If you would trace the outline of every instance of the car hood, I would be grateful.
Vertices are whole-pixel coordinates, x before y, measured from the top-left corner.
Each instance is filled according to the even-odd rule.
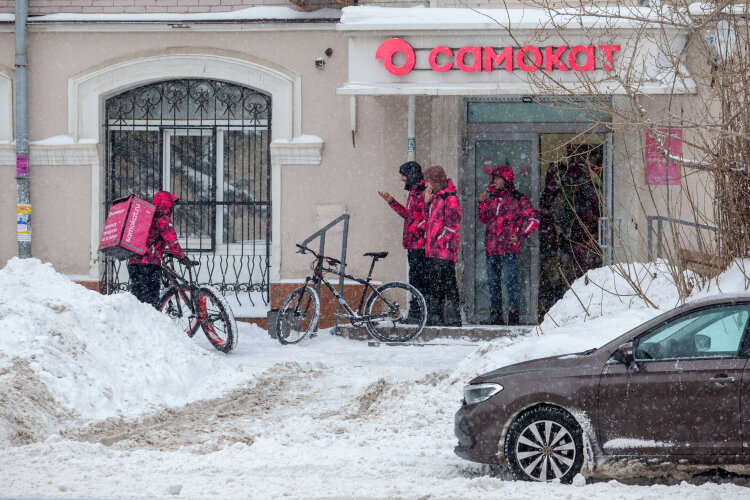
[[[492,381],[498,378],[513,375],[532,372],[548,372],[577,366],[586,361],[592,359],[593,354],[586,355],[580,354],[566,354],[566,355],[543,358],[526,361],[507,366],[482,374],[471,380],[470,384],[477,384]]]

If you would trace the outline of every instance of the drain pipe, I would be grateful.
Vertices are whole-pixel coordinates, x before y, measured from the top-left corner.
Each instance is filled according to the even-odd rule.
[[[28,133],[27,71],[28,67],[27,46],[27,34],[28,0],[15,0],[15,21],[14,25],[15,37],[15,80],[14,84],[15,92],[15,136],[16,142],[17,222],[18,254],[19,258],[31,258],[31,215],[30,192]]]
[[[408,114],[407,131],[408,139],[407,137],[408,144],[407,153],[408,151],[407,161],[415,161],[415,125],[416,103],[416,99],[415,95],[408,95]]]

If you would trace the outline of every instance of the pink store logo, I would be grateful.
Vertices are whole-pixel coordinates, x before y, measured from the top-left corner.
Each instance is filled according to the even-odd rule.
[[[509,72],[519,69],[528,72],[540,70],[549,71],[577,72],[594,71],[597,51],[604,56],[604,70],[611,71],[613,54],[620,50],[620,45],[603,45],[549,46],[539,47],[527,45],[519,48],[506,45],[497,52],[495,48],[487,46],[464,46],[455,51],[445,46],[437,46],[431,49],[428,58],[429,65],[432,70],[439,73],[446,72],[454,68],[466,73],[483,71],[488,72],[501,68]],[[382,60],[385,68],[391,75],[402,76],[413,70],[416,63],[415,51],[408,42],[398,38],[392,38],[383,42],[378,48],[375,55],[376,59]],[[404,61],[399,67],[394,63],[395,54],[403,54]]]

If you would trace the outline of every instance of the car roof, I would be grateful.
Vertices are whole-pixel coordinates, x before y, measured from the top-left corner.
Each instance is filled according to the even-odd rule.
[[[746,302],[750,301],[750,291],[740,292],[724,293],[696,298],[692,299],[688,299],[684,305],[684,307],[690,307],[690,308],[704,305],[719,304],[741,302]]]

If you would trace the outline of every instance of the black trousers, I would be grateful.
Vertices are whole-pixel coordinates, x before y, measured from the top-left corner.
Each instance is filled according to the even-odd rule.
[[[407,249],[407,256],[409,267],[409,271],[408,282],[413,286],[423,295],[427,304],[429,305],[430,278],[429,277],[429,266],[424,249]],[[412,304],[412,308],[417,307]]]
[[[154,308],[158,308],[160,287],[161,283],[161,266],[153,264],[132,264],[127,266],[130,277],[131,293],[140,301],[144,303],[151,304]]]
[[[448,326],[460,326],[461,322],[459,303],[459,296],[455,268],[455,263],[449,260],[445,260],[433,258],[428,258],[430,287],[430,300],[428,309],[432,324],[444,324]]]

